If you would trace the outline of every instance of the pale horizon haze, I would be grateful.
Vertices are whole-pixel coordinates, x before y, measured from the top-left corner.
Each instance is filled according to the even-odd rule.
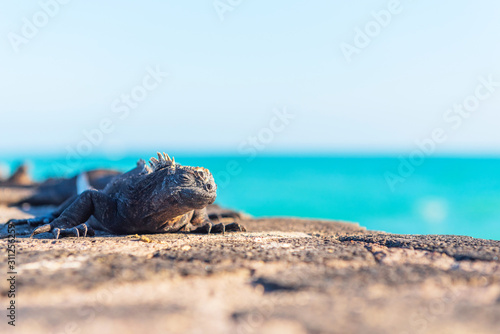
[[[250,138],[258,138],[259,151],[263,153],[407,153],[418,148],[417,142],[431,138],[436,130],[444,132],[445,139],[436,144],[435,154],[483,154],[500,155],[500,43],[500,1],[456,1],[452,2],[412,1],[274,1],[110,1],[3,1],[0,5],[0,149],[1,155],[37,153],[65,154],[89,138],[84,134],[100,132],[91,148],[93,154],[153,150],[238,153],[253,145]],[[128,104],[121,99],[132,94],[141,98]],[[452,112],[458,103],[472,111]],[[277,112],[292,114],[286,121],[276,116]],[[346,55],[345,48],[357,51]]]

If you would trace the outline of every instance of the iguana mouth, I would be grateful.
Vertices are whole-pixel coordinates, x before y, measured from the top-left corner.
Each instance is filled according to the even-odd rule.
[[[216,198],[216,196],[213,196],[208,203],[209,204],[213,204],[215,202]]]
[[[216,199],[216,195],[215,194],[213,195],[202,195],[201,194],[200,199],[204,201],[209,201],[208,205],[209,204],[213,204],[214,203]]]

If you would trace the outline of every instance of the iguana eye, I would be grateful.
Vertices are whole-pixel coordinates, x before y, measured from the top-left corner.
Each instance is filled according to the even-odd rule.
[[[181,180],[182,184],[191,184],[194,180],[192,176],[188,174],[182,174],[180,177],[180,182]]]

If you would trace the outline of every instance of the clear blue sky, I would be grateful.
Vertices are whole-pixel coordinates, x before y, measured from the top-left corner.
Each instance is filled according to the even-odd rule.
[[[415,148],[415,141],[429,136],[436,127],[444,127],[449,137],[437,148],[440,153],[481,152],[500,153],[500,86],[462,123],[443,121],[443,113],[475,92],[481,76],[500,80],[500,1],[401,1],[399,11],[377,35],[348,62],[341,51],[342,42],[354,45],[357,27],[362,29],[373,20],[372,12],[387,9],[389,1],[309,1],[289,0],[285,1],[243,0],[220,18],[211,0],[99,1],[68,0],[45,22],[40,3],[51,1],[10,1],[0,2],[0,152],[64,152],[85,140],[84,131],[96,130],[104,119],[111,121],[112,127],[92,149],[97,152],[157,149],[234,152],[251,137],[270,127],[274,108],[285,108],[296,116],[283,130],[275,131],[263,149],[269,152],[307,152],[311,150],[329,152],[408,152]],[[158,67],[170,74],[122,120],[113,103],[142,83],[148,68]],[[35,34],[13,48],[13,35],[22,36],[27,24],[24,18],[42,25]]]

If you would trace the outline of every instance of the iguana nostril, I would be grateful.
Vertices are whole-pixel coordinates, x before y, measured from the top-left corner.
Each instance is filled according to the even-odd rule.
[[[207,186],[206,184],[207,190],[212,190],[212,188],[213,188],[211,184],[207,184]]]

